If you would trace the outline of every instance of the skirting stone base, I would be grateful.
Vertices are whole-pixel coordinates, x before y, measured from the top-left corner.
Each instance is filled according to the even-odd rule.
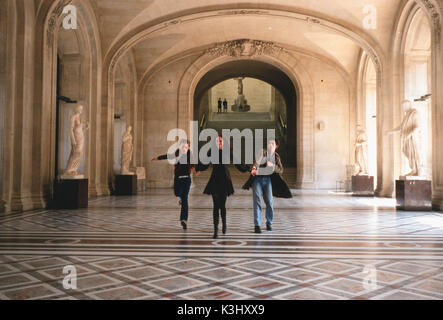
[[[353,196],[374,196],[374,177],[372,176],[363,175],[360,175],[356,176],[352,176],[352,188]]]
[[[432,188],[431,181],[427,180],[414,180],[411,178],[409,176],[407,180],[396,180],[396,190],[397,208],[398,210],[413,211],[432,211]]]
[[[137,179],[137,192],[142,192],[146,191],[147,187],[146,186],[146,179]]]
[[[137,193],[137,176],[135,175],[116,175],[115,178],[115,191],[116,195],[136,195]]]

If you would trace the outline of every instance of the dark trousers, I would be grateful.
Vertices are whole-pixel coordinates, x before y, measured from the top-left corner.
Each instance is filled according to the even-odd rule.
[[[174,181],[174,190],[175,196],[180,197],[181,201],[181,208],[180,221],[184,220],[187,221],[188,219],[188,197],[190,189],[191,183],[191,178],[189,177],[187,178],[175,178]]]
[[[219,221],[219,217],[221,214],[222,222],[223,226],[226,227],[226,205],[227,195],[219,194],[215,193],[217,194],[212,194],[213,202],[213,216],[214,230],[218,230]]]

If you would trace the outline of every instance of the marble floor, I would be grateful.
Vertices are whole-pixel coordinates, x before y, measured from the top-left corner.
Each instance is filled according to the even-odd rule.
[[[294,191],[294,199],[275,199],[274,231],[253,234],[252,199],[250,192],[237,189],[236,194],[228,199],[228,233],[216,240],[212,240],[212,200],[201,193],[204,184],[197,182],[191,192],[189,227],[187,231],[181,229],[178,219],[179,206],[170,189],[151,190],[133,197],[107,197],[90,201],[89,208],[80,210],[46,210],[0,216],[0,299],[283,299],[443,299],[443,216],[441,212],[396,212],[394,199],[358,198],[332,192]],[[69,273],[64,269],[73,265],[77,274],[77,288],[65,289],[63,282]]]

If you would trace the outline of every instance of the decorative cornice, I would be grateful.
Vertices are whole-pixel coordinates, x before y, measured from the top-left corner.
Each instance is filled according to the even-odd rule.
[[[264,54],[269,55],[276,55],[284,49],[278,46],[272,42],[258,40],[242,39],[215,44],[215,47],[205,50],[204,54],[207,54],[215,56],[221,56],[244,57],[248,57],[259,56]]]
[[[65,7],[65,6],[69,5],[72,1],[73,0],[61,0],[52,12],[48,20],[47,36],[47,40],[48,46],[52,46],[54,42],[54,36],[57,25],[58,20],[62,13]]]
[[[231,10],[229,11],[222,11],[218,12],[218,15],[251,15],[253,14],[257,15],[268,14],[269,12],[270,11],[256,10]]]
[[[435,33],[438,44],[439,44],[441,36],[441,21],[442,19],[439,8],[436,7],[431,1],[432,0],[421,0],[423,4],[428,10],[430,14],[434,28]]]

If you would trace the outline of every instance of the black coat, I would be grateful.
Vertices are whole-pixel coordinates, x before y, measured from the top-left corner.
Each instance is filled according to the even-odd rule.
[[[280,175],[281,174],[274,173],[270,176],[271,180],[273,195],[274,197],[283,198],[292,198],[292,195],[290,189],[287,184]],[[248,190],[251,188],[256,177],[251,175],[247,181],[243,186],[242,188]]]
[[[223,154],[222,150],[219,150],[219,164],[212,164],[213,169],[209,180],[204,190],[204,194],[212,195],[215,194],[230,196],[230,195],[234,194],[234,189],[229,171],[228,164],[223,164]],[[236,164],[235,166],[238,170],[242,172],[246,172],[250,170],[248,166],[241,164]],[[209,168],[209,164],[206,165],[199,163],[196,168],[196,171],[204,171]],[[233,163],[233,157],[231,151],[231,158],[229,163]],[[211,153],[209,151],[208,156],[210,157]]]

